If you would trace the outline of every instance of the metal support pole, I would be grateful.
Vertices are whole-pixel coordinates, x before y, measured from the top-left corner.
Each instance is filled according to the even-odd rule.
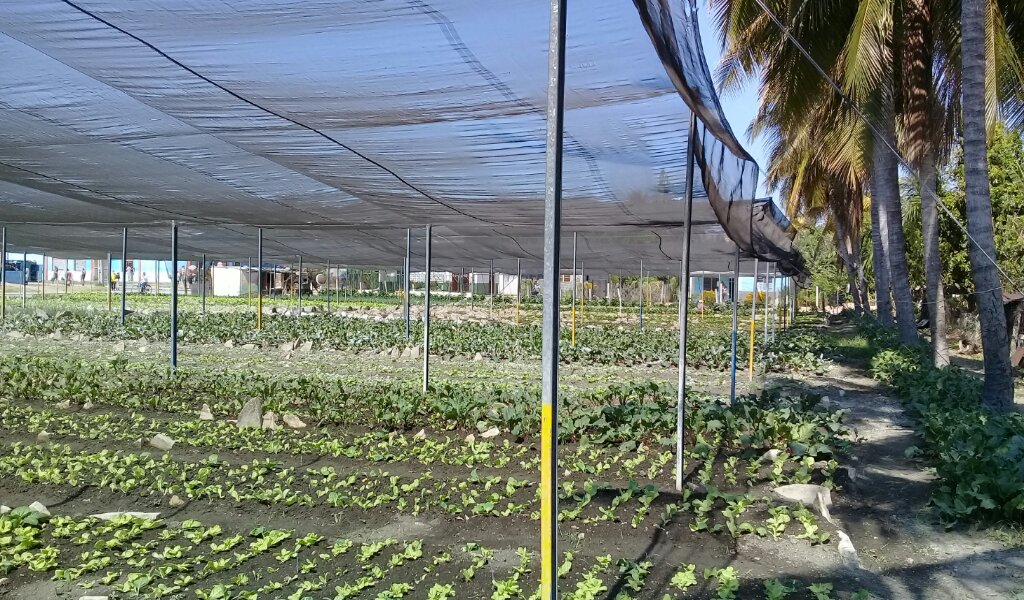
[[[246,270],[246,278],[245,278],[247,290],[247,308],[251,309],[251,276],[252,272],[251,267],[252,257],[247,255]]]
[[[331,267],[331,262],[329,259],[326,264],[326,269],[325,273],[326,279],[326,288],[327,286],[326,295],[326,310],[327,314],[330,314],[331,298],[332,292],[330,279]]]
[[[739,263],[740,259],[740,250],[738,246],[737,249],[735,259],[732,295],[732,325],[731,348],[731,385],[730,400],[733,406],[736,402],[736,389],[738,326],[738,284],[740,269]]]
[[[770,281],[769,274],[770,264],[766,263],[765,267],[766,285],[766,296],[764,304],[764,334],[763,332],[764,343],[767,343],[768,339],[769,314],[770,296]]]
[[[121,314],[120,318],[122,327],[125,325],[126,315],[126,305],[127,281],[126,277],[127,271],[127,228],[123,228],[122,237],[121,278],[122,282],[121,293]]]
[[[407,228],[406,251],[404,264],[403,307],[405,323],[405,335],[407,342],[411,339],[411,301],[410,297],[411,289],[411,229]]]
[[[640,292],[639,311],[639,327],[640,331],[643,331],[643,306],[644,302],[643,285],[643,260],[641,257],[640,262],[639,287]]]
[[[170,321],[171,332],[170,333],[170,357],[172,375],[177,367],[177,343],[178,321],[178,287],[175,281],[171,288]],[[175,221],[172,221],[171,230],[171,257],[172,271],[177,272],[178,252],[178,227]]]
[[[48,275],[47,262],[47,258],[44,253],[42,256],[42,266],[40,270],[40,295],[42,299],[45,299],[45,285]]]
[[[112,255],[108,251],[107,256],[107,273],[105,279],[106,279],[108,312],[112,311],[113,276],[112,259]]]
[[[565,52],[566,10],[567,0],[551,0],[547,113],[544,242],[544,280],[542,342],[542,374],[540,519],[541,523],[541,587],[540,600],[557,600],[557,571],[559,559],[557,544],[557,468],[558,424],[557,420],[559,337],[559,272],[562,182]]]
[[[756,304],[758,292],[757,278],[758,259],[755,257],[753,270],[754,278],[750,324],[749,347],[748,381],[753,381],[754,365],[755,342],[756,332]]]
[[[575,347],[576,339],[576,313],[577,291],[576,261],[577,251],[577,233],[573,232],[573,239],[572,269],[571,282],[572,291],[571,298],[571,344]]]
[[[262,228],[258,228],[258,245],[257,260],[258,264],[257,271],[257,317],[256,322],[258,331],[262,329],[262,320],[263,292],[262,288],[263,260],[263,233]]]
[[[429,387],[429,351],[430,333],[429,329],[430,323],[430,293],[431,259],[432,229],[431,225],[426,225],[425,253],[425,288],[424,292],[423,341],[423,392],[426,393]]]
[[[461,267],[461,276],[459,282],[458,289],[459,293],[464,295],[465,291],[462,285],[463,281],[466,281],[468,287],[469,282],[466,278],[466,274],[465,267]]]
[[[27,290],[28,278],[27,255],[27,251],[23,251],[22,272],[22,308],[27,307]],[[109,305],[109,298],[108,303]]]
[[[521,259],[517,259],[517,269],[516,282],[517,286],[516,295],[515,321],[516,325],[520,324],[520,315],[521,291]]]
[[[579,318],[581,326],[583,323],[585,311],[586,291],[586,281],[584,263],[581,260],[580,267],[580,277],[581,281],[580,296],[580,309],[579,313],[580,319]]]
[[[5,225],[0,230],[0,265],[3,265],[0,268],[0,319],[6,319],[6,287],[7,283],[6,270],[7,240],[7,230]]]
[[[690,247],[692,227],[692,205],[694,165],[695,114],[691,112],[688,134],[685,201],[686,207],[682,254],[679,299],[679,364],[676,419],[676,457],[675,482],[677,491],[682,491],[684,474],[684,453],[686,382],[687,374],[686,364],[688,347],[688,323],[690,264]]]
[[[206,312],[206,300],[207,288],[206,275],[207,261],[206,254],[202,253],[202,263],[200,267],[201,289],[201,311],[204,315]]]
[[[296,287],[297,287],[296,291],[298,303],[298,316],[302,316],[302,285],[303,259],[301,255],[298,255],[298,269]]]

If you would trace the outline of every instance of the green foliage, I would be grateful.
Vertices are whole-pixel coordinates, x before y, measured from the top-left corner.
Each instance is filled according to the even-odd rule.
[[[1024,522],[1024,416],[1019,414],[999,415],[980,409],[982,386],[978,378],[956,367],[934,368],[924,361],[920,350],[901,348],[880,350],[872,361],[872,372],[875,377],[892,385],[918,422],[918,432],[926,457],[934,463],[939,483],[933,490],[930,502],[942,523],[949,527],[964,522]]]
[[[1024,208],[1024,142],[1019,131],[1009,130],[998,122],[989,141],[989,176],[991,188],[991,204],[998,265],[1016,282],[1024,281]],[[958,224],[940,209],[939,214],[940,247],[943,264],[943,281],[948,294],[967,295],[974,292],[966,235]],[[919,193],[912,185],[904,185],[904,215],[908,260],[913,286],[924,287],[923,258]],[[966,223],[966,207],[964,193],[964,169],[962,152],[958,149],[950,166],[944,171],[940,187],[940,200],[956,217],[960,223]],[[1004,286],[1010,285],[1012,281],[1003,281]]]
[[[815,225],[802,228],[795,241],[798,248],[805,259],[807,268],[811,275],[811,281],[814,286],[818,286],[827,299],[834,299],[837,292],[845,292],[849,283],[845,270],[836,250],[836,243],[834,233],[826,229],[824,225]]]
[[[274,347],[293,341],[311,342],[316,349],[347,349],[377,352],[410,345],[422,346],[422,323],[413,324],[411,341],[406,341],[404,320],[375,320],[326,315],[313,317],[265,316],[262,330],[255,329],[255,316],[247,313],[224,312],[206,314],[184,313],[179,316],[179,344],[218,344],[230,341],[237,345],[252,344],[262,347]],[[621,329],[614,327],[588,326],[577,330],[576,345],[571,345],[569,329],[563,326],[560,353],[562,361],[631,365],[659,362],[670,365],[678,364],[678,333],[672,329]],[[105,340],[167,340],[170,334],[169,315],[165,313],[131,314],[122,328],[117,314],[85,311],[59,311],[45,317],[31,311],[16,313],[0,324],[0,328],[40,336],[60,332],[65,336],[81,334],[89,338]],[[450,321],[435,321],[431,327],[431,353],[472,356],[478,353],[494,359],[538,359],[541,351],[541,330],[538,326],[497,323],[457,323]],[[712,332],[698,329],[689,335],[688,362],[690,366],[725,370],[730,366],[731,339],[729,331]],[[772,362],[773,368],[817,370],[819,363],[808,364],[802,354],[774,352]],[[738,340],[740,349],[748,347],[748,333],[742,327]],[[768,349],[776,348],[789,336],[786,331]],[[764,344],[759,331],[754,338],[759,347]]]

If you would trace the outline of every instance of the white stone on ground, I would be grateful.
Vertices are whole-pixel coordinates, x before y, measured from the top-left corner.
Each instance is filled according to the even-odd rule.
[[[820,511],[820,507],[827,508],[832,505],[831,494],[829,489],[819,485],[811,484],[790,484],[775,488],[772,492],[782,499],[791,502],[798,502]]]
[[[259,398],[253,397],[248,400],[243,407],[238,415],[237,424],[238,428],[260,428],[262,424],[262,403]]]
[[[483,439],[488,439],[496,437],[500,435],[500,431],[497,427],[493,427],[481,433],[480,436]]]
[[[47,516],[50,516],[51,514],[47,507],[40,502],[36,501],[29,505],[29,509]]]
[[[49,442],[50,438],[50,434],[44,430],[45,431],[40,431],[36,438],[38,443],[45,443]]]
[[[841,561],[845,567],[854,570],[859,570],[863,568],[856,550],[851,540],[847,534],[841,530],[837,532],[839,538],[838,549]]]
[[[475,442],[475,435],[471,433],[472,434],[468,434],[465,438],[464,441],[468,443],[472,443]]]
[[[278,428],[277,421],[277,417],[275,413],[271,411],[269,411],[262,416],[261,425],[262,428],[268,430],[275,430]]]
[[[158,434],[149,439],[149,445],[162,451],[169,451],[175,443],[173,439],[164,434]]]
[[[179,507],[184,506],[186,502],[177,495],[172,495],[169,501],[169,505],[175,508]]]
[[[285,425],[293,429],[302,429],[306,427],[306,425],[300,418],[295,415],[290,413],[286,413],[283,417],[283,421]]]
[[[413,439],[418,440],[422,440],[426,438],[426,434],[425,429],[420,429],[413,437]]]
[[[210,408],[208,404],[204,403],[201,408],[199,414],[199,420],[204,421],[213,421],[214,417]]]
[[[484,360],[482,355],[479,351],[474,355],[473,360],[477,362],[482,361]]]

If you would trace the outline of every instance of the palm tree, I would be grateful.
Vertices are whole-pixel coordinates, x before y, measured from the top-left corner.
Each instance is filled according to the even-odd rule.
[[[833,73],[860,108],[872,116],[875,135],[869,146],[846,145],[844,150],[821,149],[831,155],[821,160],[839,172],[848,172],[857,159],[846,152],[851,149],[874,162],[868,173],[876,201],[872,203],[873,243],[880,322],[890,321],[886,272],[890,270],[902,338],[906,343],[916,338],[909,292],[898,190],[896,156],[890,151],[898,146],[922,175],[921,187],[927,280],[932,319],[935,360],[940,365],[946,361],[944,318],[935,198],[936,158],[948,156],[948,148],[960,126],[959,97],[963,86],[959,66],[959,21],[952,17],[959,12],[958,0],[838,0],[808,3],[802,0],[770,0],[768,8],[781,17],[815,60]],[[752,0],[713,0],[727,48],[719,79],[727,84],[756,73],[761,73],[762,103],[770,106],[759,114],[774,118],[783,138],[792,136],[794,123],[808,118],[810,104],[832,101],[829,90],[808,83],[795,57],[784,46],[784,37]],[[983,26],[990,53],[984,57],[987,70],[983,85],[987,123],[995,122],[997,107],[1003,107],[1006,116],[1024,121],[1022,50],[1024,46],[1024,6],[1012,0],[980,0],[986,5]],[[832,121],[824,130],[849,125],[843,109],[820,115]],[[842,40],[842,49],[836,53],[836,40]],[[899,118],[899,136],[894,130]]]
[[[985,371],[982,404],[988,408],[1001,412],[1011,410],[1013,403],[1013,379],[1009,357],[1009,345],[1002,299],[1002,288],[995,262],[995,247],[988,174],[986,117],[986,0],[961,0],[961,28],[962,34],[961,59],[963,82],[963,146],[965,169],[965,190],[968,235],[974,240],[968,247],[979,314]]]

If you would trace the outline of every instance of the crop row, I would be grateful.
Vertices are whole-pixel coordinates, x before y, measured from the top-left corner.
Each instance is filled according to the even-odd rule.
[[[0,516],[0,574],[31,578],[31,574],[50,575],[62,589],[107,590],[119,597],[151,599],[188,596],[204,600],[256,600],[268,598],[343,600],[356,597],[394,600],[411,596],[439,600],[457,597],[499,600],[538,599],[534,555],[524,547],[515,550],[515,558],[509,566],[494,565],[495,550],[473,542],[449,546],[431,546],[420,539],[402,540],[391,538],[360,542],[345,538],[329,539],[313,531],[302,535],[293,530],[257,527],[245,533],[190,520],[175,525],[123,515],[107,520],[66,516],[49,517],[25,507]],[[722,600],[740,597],[782,600],[800,590],[817,600],[831,600],[835,587],[830,581],[805,584],[768,578],[759,587],[743,581],[734,567],[697,569],[695,564],[683,564],[667,572],[663,582],[652,576],[655,564],[648,560],[613,559],[611,555],[583,558],[570,551],[563,553],[557,573],[567,600],[597,600],[615,586],[620,600],[663,593],[665,599],[688,597],[701,581]],[[868,600],[872,596],[865,590],[855,591],[851,599]]]
[[[376,320],[327,315],[311,317],[265,316],[261,330],[256,330],[254,314],[228,312],[205,314],[184,313],[179,317],[179,341],[186,344],[221,343],[250,344],[266,347],[297,340],[312,343],[315,348],[326,348],[380,351],[412,344],[422,344],[422,325],[418,322],[414,324],[411,341],[406,339],[404,322],[400,320]],[[669,365],[678,364],[678,335],[672,330],[639,330],[594,326],[577,329],[576,345],[570,344],[570,332],[563,330],[559,356],[564,361],[630,365],[660,362]],[[170,332],[168,315],[159,313],[129,315],[124,327],[115,314],[81,311],[60,311],[53,314],[37,311],[17,313],[0,325],[5,329],[34,335],[79,334],[102,340],[147,339],[167,339]],[[541,332],[538,326],[519,326],[501,323],[461,323],[440,320],[431,327],[431,353],[442,355],[480,355],[498,359],[539,358],[541,350]],[[765,347],[759,331],[755,335],[767,370],[820,370],[826,366],[814,339],[784,332]],[[697,331],[690,334],[688,346],[688,365],[726,370],[731,362],[731,339],[728,332]],[[747,348],[747,331],[741,327],[740,348]]]
[[[65,485],[109,490],[116,493],[166,497],[175,496],[189,500],[218,500],[285,506],[321,506],[339,510],[383,511],[419,515],[426,513],[466,518],[523,516],[539,519],[539,498],[533,481],[480,473],[474,469],[466,477],[434,477],[430,470],[414,475],[394,475],[381,469],[336,468],[333,464],[304,468],[284,465],[272,459],[258,459],[235,465],[214,455],[200,461],[179,460],[168,454],[153,456],[146,452],[98,451],[77,451],[65,444],[26,445],[18,442],[0,447],[0,476],[34,485]],[[743,489],[738,492],[721,491],[709,482],[704,493],[663,494],[653,483],[643,486],[632,480],[624,487],[589,479],[581,482],[564,481],[559,491],[560,520],[585,524],[627,523],[635,529],[659,511],[666,519],[682,513],[692,514],[691,530],[726,531],[735,537],[750,533],[778,536],[784,534],[789,518],[775,528],[771,518],[761,525],[739,520],[749,507],[767,508],[771,503]],[[784,475],[785,458],[770,463],[752,462],[745,476],[761,480],[766,469],[780,483],[809,481],[813,472],[810,461],[802,461],[796,472]],[[827,541],[828,534],[817,532],[816,523],[808,517],[803,536],[815,542]],[[725,479],[737,484],[736,464],[726,466]],[[771,507],[773,517],[783,508]]]
[[[116,360],[107,362],[66,361],[37,357],[0,357],[0,397],[18,401],[106,405],[132,410],[153,410],[192,415],[205,402],[219,415],[235,415],[250,397],[260,398],[268,410],[301,414],[320,424],[353,425],[386,430],[407,430],[425,425],[439,429],[461,428],[475,430],[495,426],[517,437],[533,437],[539,429],[539,386],[459,382],[437,383],[425,394],[417,382],[404,380],[372,382],[307,375],[278,376],[199,369],[181,369],[174,377],[159,368]],[[839,413],[816,410],[817,399],[810,397],[783,397],[774,392],[745,398],[733,408],[709,396],[689,392],[686,428],[693,433],[722,430],[729,448],[749,447],[763,450],[794,442],[812,448],[804,453],[825,454],[846,434]],[[675,387],[652,381],[635,381],[598,388],[565,390],[559,409],[560,432],[564,442],[586,438],[596,444],[670,444],[675,430]]]

